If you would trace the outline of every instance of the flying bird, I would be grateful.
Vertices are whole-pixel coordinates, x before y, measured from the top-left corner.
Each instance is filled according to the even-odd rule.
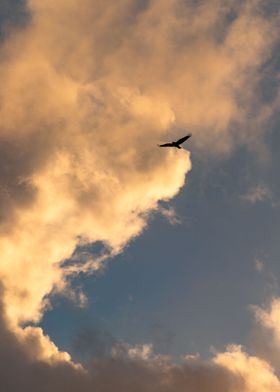
[[[174,142],[162,144],[157,146],[161,147],[175,147],[179,149],[183,148],[180,145],[185,142],[185,141],[191,137],[191,134],[189,134],[187,135],[182,138],[181,138]]]

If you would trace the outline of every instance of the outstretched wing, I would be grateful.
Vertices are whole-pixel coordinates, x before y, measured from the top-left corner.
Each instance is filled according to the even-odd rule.
[[[159,147],[173,147],[175,146],[171,143],[167,143],[159,145]]]
[[[184,137],[176,141],[175,143],[179,145],[186,141],[188,139],[193,135],[189,134]]]

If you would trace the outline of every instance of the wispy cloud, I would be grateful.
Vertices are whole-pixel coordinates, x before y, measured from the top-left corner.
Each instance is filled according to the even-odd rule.
[[[265,265],[264,261],[258,258],[256,258],[254,262],[255,268],[258,273],[262,273],[264,271]]]
[[[168,220],[170,224],[175,225],[182,223],[180,218],[177,214],[175,209],[172,207],[166,207],[160,206],[158,209],[158,210],[162,216],[163,216]]]
[[[265,202],[270,203],[272,207],[276,207],[280,204],[276,201],[276,199],[273,193],[269,187],[264,185],[258,185],[250,188],[245,194],[241,195],[241,199],[249,203],[254,204],[260,202]]]

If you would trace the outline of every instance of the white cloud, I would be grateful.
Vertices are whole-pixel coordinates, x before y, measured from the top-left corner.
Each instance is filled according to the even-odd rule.
[[[254,204],[258,202],[268,202],[272,204],[272,206],[276,206],[276,204],[274,200],[274,196],[271,190],[266,186],[262,185],[258,185],[258,186],[252,188],[248,190],[248,192],[241,196],[243,200],[252,204]]]
[[[175,209],[172,207],[166,207],[160,206],[158,209],[158,210],[162,216],[163,216],[168,220],[170,224],[175,225],[180,224],[181,222],[180,218],[177,214]]]
[[[200,354],[198,353],[194,353],[196,354],[188,354],[182,357],[182,360],[189,362],[192,361],[197,361],[201,360]]]
[[[263,272],[264,268],[265,268],[265,264],[264,261],[263,261],[258,258],[256,258],[254,262],[255,264],[255,270],[259,273]]]

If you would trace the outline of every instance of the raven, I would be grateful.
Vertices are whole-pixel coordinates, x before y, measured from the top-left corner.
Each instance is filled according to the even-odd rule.
[[[161,147],[175,147],[179,149],[181,149],[180,144],[181,144],[191,137],[191,134],[187,134],[189,135],[185,136],[174,142],[162,144],[157,146]]]

